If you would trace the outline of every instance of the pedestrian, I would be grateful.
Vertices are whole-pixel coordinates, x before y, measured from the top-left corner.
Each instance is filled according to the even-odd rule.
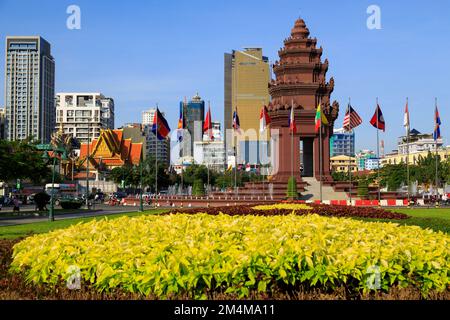
[[[20,212],[19,201],[17,195],[15,198],[14,196],[13,205],[14,205],[13,212]]]

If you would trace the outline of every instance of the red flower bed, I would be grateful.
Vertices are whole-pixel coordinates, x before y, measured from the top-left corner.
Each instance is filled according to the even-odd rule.
[[[381,209],[370,207],[330,206],[326,205],[309,204],[308,206],[312,208],[312,210],[299,209],[294,210],[284,209],[258,210],[252,208],[257,205],[247,206],[235,206],[221,207],[201,208],[179,209],[173,210],[165,214],[177,214],[181,213],[186,214],[193,214],[204,213],[212,215],[224,214],[233,216],[240,215],[270,216],[277,215],[287,215],[292,214],[293,210],[296,215],[317,214],[321,216],[338,217],[354,217],[380,219],[399,220],[407,219],[410,217],[401,213],[397,213]]]

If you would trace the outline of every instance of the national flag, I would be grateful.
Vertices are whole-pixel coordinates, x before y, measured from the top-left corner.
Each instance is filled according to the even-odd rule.
[[[436,105],[435,110],[435,127],[433,135],[435,141],[436,141],[441,138],[440,128],[441,122],[439,113],[438,108]]]
[[[180,104],[180,110],[178,123],[177,130],[177,134],[178,140],[180,143],[183,139],[184,121],[183,112],[183,108],[184,104],[182,101]]]
[[[349,103],[343,122],[343,127],[346,131],[350,131],[355,128],[362,124],[362,119],[358,114],[352,107]]]
[[[410,119],[409,112],[408,103],[407,101],[404,116],[404,125],[407,135],[410,131]]]
[[[262,107],[260,114],[260,132],[262,133],[266,130],[267,126],[271,123],[271,119],[268,113],[267,107],[265,106]]]
[[[236,108],[235,112],[234,110],[233,118],[233,122],[232,126],[235,131],[240,134],[241,130],[240,129],[240,122],[238,114],[237,107]]]
[[[208,110],[204,124],[203,129],[203,133],[207,133],[210,140],[213,140],[212,128],[211,111],[209,106]]]
[[[170,128],[167,121],[164,117],[159,110],[159,108],[157,108],[157,109],[154,116],[152,128],[152,132],[156,135],[159,140],[163,140],[168,136],[170,132]]]
[[[297,129],[294,116],[294,107],[292,105],[291,109],[291,112],[289,118],[289,129],[292,134],[296,134],[297,133]]]
[[[322,110],[321,104],[319,104],[317,108],[315,120],[315,128],[316,134],[321,129],[322,125],[323,124],[328,125],[328,120]]]
[[[377,103],[377,105],[375,113],[370,121],[371,125],[380,130],[384,130],[382,131],[385,132],[385,122],[381,109]]]

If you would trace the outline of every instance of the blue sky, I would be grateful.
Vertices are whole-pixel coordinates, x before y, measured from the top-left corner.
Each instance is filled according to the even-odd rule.
[[[275,61],[284,38],[288,36],[297,16],[304,17],[313,37],[317,37],[324,50],[324,57],[330,60],[329,77],[334,76],[336,85],[332,98],[341,103],[340,127],[348,98],[352,97],[352,104],[366,122],[357,131],[357,148],[376,148],[376,132],[368,122],[373,113],[377,95],[386,120],[388,130],[380,137],[386,141],[386,151],[395,148],[397,137],[405,133],[402,125],[405,100],[409,96],[412,127],[422,132],[431,132],[433,128],[434,97],[438,97],[442,123],[442,133],[448,145],[450,133],[450,92],[449,88],[450,54],[450,2],[446,0],[423,1],[347,0],[334,1],[270,0],[249,1],[239,0],[182,0],[118,1],[42,0],[38,1],[0,0],[0,59],[4,61],[4,44],[6,35],[41,35],[51,43],[56,63],[56,91],[99,91],[116,99],[116,125],[140,121],[141,111],[158,103],[167,116],[172,129],[176,127],[178,112],[178,103],[184,96],[191,97],[198,91],[203,98],[211,101],[213,118],[223,121],[223,53],[249,46],[261,46],[271,61]],[[81,8],[81,30],[66,29],[67,7],[73,3]],[[380,5],[382,30],[369,30],[366,25],[368,5]],[[4,105],[4,78],[2,75],[0,87],[0,105]],[[0,73],[4,75],[4,62],[0,64]]]

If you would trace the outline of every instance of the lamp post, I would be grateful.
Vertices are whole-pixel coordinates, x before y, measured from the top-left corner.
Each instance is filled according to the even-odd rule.
[[[89,209],[89,170],[90,152],[90,121],[88,121],[88,128],[87,147],[86,166],[86,209]]]
[[[144,211],[143,206],[143,183],[142,179],[143,171],[142,166],[143,168],[142,161],[142,154],[141,152],[140,166],[139,164],[140,170],[140,210],[138,211],[142,212]]]
[[[52,184],[50,204],[49,213],[49,221],[54,221],[54,195],[55,189],[54,191],[55,177],[55,170],[57,155],[62,155],[61,157],[61,161],[67,160],[67,155],[65,151],[59,148],[51,148],[53,158],[52,171]],[[44,159],[48,160],[49,158],[47,150],[45,150],[43,156]]]

